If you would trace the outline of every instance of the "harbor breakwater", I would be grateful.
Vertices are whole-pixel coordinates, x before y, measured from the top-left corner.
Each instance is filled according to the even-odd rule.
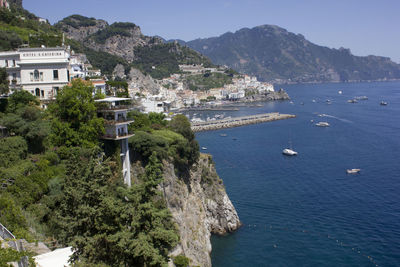
[[[260,114],[255,115],[245,116],[240,117],[228,118],[217,120],[202,122],[192,122],[191,129],[195,132],[214,130],[237,127],[252,124],[262,123],[267,122],[285,119],[294,118],[297,116],[290,114],[281,114],[277,112],[272,113]]]

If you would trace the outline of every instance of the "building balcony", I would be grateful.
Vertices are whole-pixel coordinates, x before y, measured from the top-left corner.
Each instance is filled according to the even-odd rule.
[[[134,120],[129,118],[120,118],[117,120],[116,120],[112,117],[113,118],[108,118],[106,117],[104,122],[105,122],[106,125],[116,125],[129,124],[134,122]]]
[[[124,132],[126,133],[114,134],[106,134],[101,137],[102,139],[109,140],[118,140],[127,139],[135,135],[132,133],[127,132],[129,133]]]
[[[98,112],[105,112],[109,111],[113,112],[118,111],[126,111],[132,108],[132,105],[120,105],[114,106],[102,105],[98,108]]]

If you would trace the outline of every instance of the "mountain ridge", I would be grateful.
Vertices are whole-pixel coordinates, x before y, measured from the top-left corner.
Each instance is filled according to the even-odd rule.
[[[296,34],[278,26],[265,24],[251,28],[242,28],[234,32],[227,32],[216,37],[200,38],[186,42],[179,40],[179,42],[207,56],[216,64],[226,65],[239,72],[257,76],[260,80],[278,83],[336,82],[400,79],[400,65],[385,57],[371,55],[367,56],[358,56],[352,55],[350,49],[341,48],[337,49],[318,45],[309,41],[301,34]]]

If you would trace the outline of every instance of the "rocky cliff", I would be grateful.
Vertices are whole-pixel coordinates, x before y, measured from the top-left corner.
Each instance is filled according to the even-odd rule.
[[[222,180],[217,175],[214,164],[210,155],[205,154],[201,154],[198,162],[191,169],[188,177],[178,177],[175,173],[173,164],[164,162],[164,182],[161,184],[160,189],[164,196],[168,207],[179,229],[180,235],[180,244],[171,252],[171,256],[175,256],[183,254],[191,260],[191,266],[211,266],[211,262],[210,253],[212,248],[210,238],[212,234],[223,234],[234,231],[240,227],[240,222],[236,211],[225,191]],[[140,174],[140,171],[133,171],[133,176]],[[136,168],[141,164],[137,163]]]

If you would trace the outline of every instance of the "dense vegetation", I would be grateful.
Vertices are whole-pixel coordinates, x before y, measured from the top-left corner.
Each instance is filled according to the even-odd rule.
[[[332,49],[314,44],[305,39],[303,35],[291,33],[274,25],[263,25],[251,29],[245,28],[232,33],[226,33],[218,37],[203,39],[198,39],[185,43],[190,47],[209,57],[216,64],[226,65],[240,72],[255,75],[262,80],[289,81],[296,82],[329,81],[371,80],[400,78],[400,65],[393,62],[388,58],[374,56],[360,57],[352,55],[348,49]]]
[[[96,26],[96,19],[94,18],[90,18],[83,16],[75,14],[65,18],[62,21],[62,23],[77,29],[77,28],[82,27]],[[59,24],[55,24],[55,27],[59,27],[60,24],[61,26],[61,23],[57,23]]]
[[[188,84],[190,89],[195,91],[196,90],[208,90],[212,88],[217,88],[225,86],[223,85],[232,83],[232,77],[224,73],[204,73],[206,74],[202,74],[187,76],[186,81]]]
[[[183,47],[175,43],[170,43],[166,44],[161,44],[149,46],[144,46],[136,48],[134,52],[135,54],[135,60],[132,64],[144,73],[149,74],[154,78],[159,79],[167,77],[174,73],[180,73],[179,64],[202,64],[206,67],[213,66],[211,62],[200,54],[192,50],[187,47]]]
[[[92,38],[98,43],[104,44],[108,38],[112,37],[117,35],[127,37],[131,37],[131,33],[128,31],[134,29],[138,26],[134,25],[136,24],[130,23],[117,22],[110,25],[103,29],[98,31],[89,37]]]
[[[42,45],[51,46],[61,45],[62,39],[62,33],[47,23],[42,23],[37,20],[36,16],[22,9],[13,8],[9,10],[5,8],[0,8],[0,51],[5,51],[17,48],[23,44],[29,44],[30,47],[38,47]]]
[[[0,113],[0,125],[7,126],[10,136],[0,139],[0,221],[19,238],[24,238],[29,241],[40,240],[59,246],[72,245],[75,249],[73,259],[83,264],[99,264],[103,266],[164,266],[168,259],[168,253],[179,241],[176,227],[157,187],[163,178],[161,160],[166,160],[174,163],[177,173],[182,177],[197,160],[199,156],[199,147],[190,128],[190,124],[185,116],[179,115],[167,122],[164,115],[156,113],[144,114],[135,111],[130,114],[136,121],[130,126],[137,134],[129,140],[129,145],[135,149],[135,159],[140,159],[145,169],[143,175],[128,189],[122,182],[118,145],[111,144],[115,151],[106,156],[98,137],[103,131],[102,119],[97,118],[92,95],[93,86],[77,79],[69,86],[64,87],[47,111],[40,110],[37,98],[25,91],[18,91],[10,96],[4,113]],[[0,250],[0,255],[9,255],[7,251]]]

